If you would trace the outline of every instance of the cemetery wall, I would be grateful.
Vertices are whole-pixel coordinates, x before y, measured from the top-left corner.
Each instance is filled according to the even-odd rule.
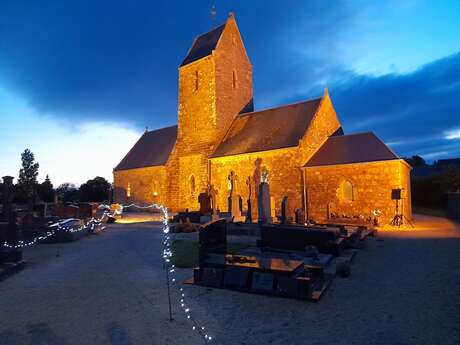
[[[167,194],[166,168],[162,166],[156,167],[149,167],[126,170],[118,171],[114,171],[114,183],[115,187],[114,196],[116,202],[126,204],[134,202],[142,205],[154,203],[167,204]],[[128,196],[128,185],[129,187],[130,196]]]
[[[242,196],[243,200],[243,211],[247,211],[247,202],[249,191],[246,182],[249,176],[253,178],[256,168],[256,160],[260,158],[262,160],[261,167],[266,167],[269,172],[270,195],[274,198],[275,208],[277,215],[281,213],[281,201],[284,196],[288,196],[287,216],[294,218],[294,213],[296,208],[302,208],[302,177],[298,162],[298,148],[294,147],[275,150],[222,157],[211,159],[211,182],[218,191],[217,200],[217,204],[221,211],[227,211],[227,199],[229,195],[228,176],[232,170],[237,174],[237,180],[235,188],[236,192]],[[253,215],[253,219],[256,219],[257,213],[257,197],[254,182],[251,183],[252,195],[251,199]]]
[[[394,216],[395,210],[395,201],[391,199],[391,190],[395,188],[403,188],[404,215],[411,220],[412,213],[410,199],[410,166],[403,160],[394,160],[392,161],[361,163],[305,168],[305,173],[307,192],[308,215],[310,219],[321,221],[327,219],[328,213],[332,212],[341,215],[352,216],[361,215],[365,217],[370,216],[373,210],[378,209],[382,212],[380,222],[387,225]],[[353,196],[351,201],[344,198],[343,191],[345,181],[351,182],[352,186]]]

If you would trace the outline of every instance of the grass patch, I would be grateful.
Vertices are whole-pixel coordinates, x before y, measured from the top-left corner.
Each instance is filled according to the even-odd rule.
[[[447,211],[443,209],[439,208],[435,208],[425,207],[414,206],[413,209],[413,213],[425,215],[440,217],[442,217],[446,218],[447,216]]]
[[[198,258],[199,248],[199,244],[197,241],[187,240],[172,240],[173,262],[176,267],[181,268],[191,268],[199,266]],[[237,243],[227,243],[227,252],[230,254],[234,254],[239,251],[251,246],[247,244]]]

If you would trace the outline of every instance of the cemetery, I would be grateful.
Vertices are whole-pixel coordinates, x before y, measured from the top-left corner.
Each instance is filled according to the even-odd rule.
[[[269,171],[265,171],[257,196],[259,212],[257,223],[253,222],[251,213],[242,214],[241,199],[234,191],[234,172],[229,173],[230,187],[228,201],[228,212],[223,213],[213,208],[215,195],[211,188],[199,195],[200,211],[182,212],[173,217],[172,222],[183,226],[185,231],[187,225],[195,224],[194,231],[198,231],[198,266],[193,269],[193,278],[187,280],[185,284],[191,284],[285,297],[318,301],[336,276],[346,277],[351,275],[351,262],[367,237],[375,234],[376,230],[372,224],[317,224],[313,222],[299,223],[288,222],[286,215],[287,197],[283,198],[280,218],[275,220],[271,214],[270,187],[268,181]],[[230,253],[227,249],[227,235],[251,238],[253,243],[238,251]]]
[[[103,231],[102,220],[106,220],[106,211],[95,203],[80,203],[79,205],[58,203],[38,205],[31,209],[17,207],[13,202],[13,179],[10,175],[3,177],[2,192],[3,199],[1,204],[0,221],[0,279],[18,271],[23,268],[26,262],[23,258],[23,248],[40,243],[64,243],[76,241],[85,236]]]

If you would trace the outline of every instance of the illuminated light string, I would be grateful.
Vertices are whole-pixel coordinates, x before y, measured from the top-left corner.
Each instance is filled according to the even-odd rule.
[[[17,244],[13,245],[9,244],[6,240],[3,244],[4,247],[12,249],[17,249],[31,246],[54,235],[55,234],[60,231],[75,233],[84,230],[89,230],[94,231],[96,227],[99,227],[102,223],[105,217],[113,216],[119,213],[116,210],[112,216],[108,211],[104,211],[104,212],[100,218],[92,218],[86,223],[77,228],[73,228],[69,226],[62,224],[64,222],[59,222],[55,224],[50,226],[51,227],[56,226],[56,229],[51,230],[40,236],[38,236],[29,241],[25,241],[21,240],[17,242]],[[105,230],[105,227],[102,227],[101,230]]]
[[[141,209],[151,209],[149,208],[159,209],[163,214],[163,233],[164,237],[163,242],[163,256],[165,267],[169,274],[168,277],[172,285],[176,287],[180,296],[179,304],[187,320],[189,320],[192,324],[192,330],[197,331],[204,341],[206,343],[213,341],[215,338],[207,333],[205,327],[201,326],[194,316],[191,309],[186,302],[186,296],[183,288],[179,284],[175,274],[176,270],[175,265],[172,263],[173,253],[171,246],[171,241],[169,225],[168,209],[162,205],[153,204],[146,206],[140,206],[135,204],[131,204],[126,206],[121,206],[122,210],[129,207],[133,207]]]
[[[179,304],[186,317],[192,324],[192,330],[197,331],[204,341],[206,343],[211,342],[214,338],[206,332],[205,327],[200,325],[192,314],[191,309],[186,302],[186,296],[184,291],[177,281],[175,273],[175,265],[171,262],[173,255],[171,244],[168,210],[165,206],[161,205],[153,204],[146,206],[140,206],[132,203],[128,205],[121,205],[121,211],[115,210],[113,214],[107,211],[105,211],[99,219],[93,218],[86,223],[77,228],[72,228],[57,222],[57,229],[49,231],[43,235],[39,236],[28,242],[23,241],[19,241],[17,245],[11,245],[6,242],[3,245],[8,248],[16,249],[31,246],[53,235],[59,231],[68,231],[74,233],[90,228],[92,230],[101,225],[105,217],[111,217],[122,214],[124,208],[134,207],[140,209],[159,209],[163,214],[163,227],[162,231],[164,236],[163,243],[163,256],[165,268],[171,275],[168,274],[168,278],[172,284],[177,288],[180,295]],[[107,204],[101,206],[108,208]],[[101,230],[106,229],[103,226]]]

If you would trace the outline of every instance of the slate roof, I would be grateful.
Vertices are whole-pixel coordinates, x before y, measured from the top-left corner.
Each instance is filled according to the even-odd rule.
[[[335,136],[329,137],[326,141],[305,165],[306,167],[321,166],[355,163],[364,162],[381,161],[399,159],[399,157],[389,148],[372,132],[368,132],[349,135]]]
[[[220,37],[224,29],[226,24],[223,24],[210,31],[195,38],[194,42],[187,55],[181,64],[181,67],[195,61],[207,56],[211,54],[216,47]]]
[[[168,127],[151,131],[145,132],[123,159],[114,169],[114,171],[124,170],[152,166],[160,166],[165,165],[176,141],[177,131],[177,125]]]
[[[290,147],[298,146],[299,140],[303,137],[321,102],[321,98],[320,98],[280,107],[243,114],[236,116],[224,138],[213,153],[211,157],[218,157]]]

